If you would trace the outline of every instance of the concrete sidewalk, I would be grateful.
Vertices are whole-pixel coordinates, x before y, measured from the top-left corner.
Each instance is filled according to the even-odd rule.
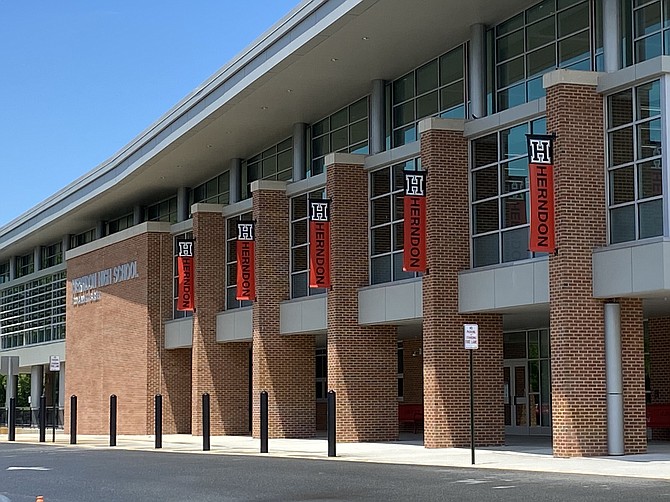
[[[269,454],[260,454],[260,440],[246,436],[211,436],[211,451],[202,452],[202,438],[188,435],[163,435],[162,449],[156,450],[154,436],[118,436],[116,449],[192,453],[211,455],[247,455],[292,458],[433,466],[493,469],[634,477],[670,480],[670,442],[650,442],[647,454],[588,458],[553,458],[548,438],[528,438],[516,437],[508,438],[508,446],[477,449],[474,467],[471,463],[471,450],[461,448],[427,449],[422,446],[420,439],[383,443],[337,443],[337,457],[331,458],[327,456],[327,440],[322,438],[312,439],[269,439]],[[45,446],[56,445],[74,448],[110,448],[108,436],[77,435],[77,445],[69,445],[69,436],[57,430],[56,443],[52,443],[52,430],[47,430]],[[40,444],[38,430],[17,430],[16,443]],[[7,435],[0,436],[0,443],[7,443]]]

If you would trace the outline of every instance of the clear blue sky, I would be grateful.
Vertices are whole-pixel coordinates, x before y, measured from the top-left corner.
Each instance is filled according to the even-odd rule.
[[[110,157],[298,4],[298,0],[0,0],[0,187],[0,226],[4,225]]]

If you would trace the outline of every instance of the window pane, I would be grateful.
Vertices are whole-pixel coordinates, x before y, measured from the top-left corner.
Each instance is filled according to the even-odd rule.
[[[413,272],[407,272],[403,271],[403,253],[395,253],[393,256],[393,280],[401,280],[411,278],[415,276]]]
[[[524,52],[524,37],[523,30],[519,30],[498,39],[497,48],[497,61],[505,61],[521,54]]]
[[[508,231],[507,231],[502,234],[502,249],[503,255],[502,262],[508,262],[522,260],[530,258],[530,253],[528,250],[528,227],[525,227]]]
[[[523,80],[525,76],[524,61],[524,57],[520,57],[498,66],[498,87],[503,88]]]
[[[440,107],[440,111],[448,110],[463,104],[464,100],[463,81],[459,81],[455,83],[445,87],[440,90],[440,98],[441,102]]]
[[[503,217],[502,226],[504,229],[526,224],[528,222],[527,217],[527,201],[526,201],[528,192],[522,192],[501,199]]]
[[[404,249],[404,226],[402,222],[393,224],[394,229],[393,232],[393,251],[399,251]]]
[[[583,2],[583,3],[562,12],[557,15],[558,35],[559,38],[566,36],[589,27],[590,14],[589,11],[589,2]]]
[[[368,123],[367,119],[359,122],[355,123],[350,126],[350,144],[355,144],[359,143],[368,139]]]
[[[636,89],[637,95],[637,109],[638,119],[642,119],[661,114],[660,113],[660,81],[658,80],[640,86]]]
[[[417,119],[419,119],[438,113],[438,93],[439,92],[435,91],[417,98],[416,104],[417,108]]]
[[[635,11],[634,16],[635,36],[638,37],[658,31],[660,28],[661,17],[660,2],[655,2]]]
[[[320,157],[325,155],[330,152],[330,143],[329,139],[330,139],[329,135],[325,135],[315,139],[312,142],[312,157]]]
[[[498,193],[498,169],[496,165],[476,171],[472,173],[473,185],[472,189],[474,202],[476,201],[496,196]]]
[[[662,178],[661,159],[652,160],[638,165],[638,187],[639,197],[640,199],[656,196],[662,194]]]
[[[416,70],[416,90],[417,94],[422,94],[426,92],[438,88],[438,63],[436,59]]]
[[[635,197],[634,186],[634,170],[633,165],[615,170],[610,172],[610,204],[618,204],[633,201]]]
[[[292,249],[292,271],[299,271],[308,269],[307,252],[307,246],[300,246],[302,247]]]
[[[524,83],[511,87],[503,91],[499,92],[497,98],[499,111],[513,107],[526,102],[526,93],[525,91],[526,87]]]
[[[479,237],[473,239],[473,266],[478,267],[490,265],[499,263],[498,238],[498,233],[495,234]]]
[[[394,146],[401,146],[411,142],[416,141],[416,127],[414,124],[394,131]]]
[[[292,235],[293,239],[292,245],[298,245],[307,243],[307,219],[296,222],[292,224]]]
[[[635,209],[633,205],[623,207],[610,210],[610,229],[611,237],[610,239],[612,244],[635,240]]]
[[[375,226],[386,223],[389,223],[391,220],[391,200],[390,196],[387,196],[372,200],[372,225]]]
[[[277,160],[276,156],[262,161],[262,178],[266,179],[277,173]]]
[[[473,141],[474,167],[479,167],[498,161],[498,143],[497,136],[496,133],[477,139]]]
[[[379,196],[389,192],[390,190],[390,168],[384,168],[379,170],[375,171],[371,174],[371,183],[372,181],[371,196],[374,197]]]
[[[346,126],[348,123],[348,112],[347,107],[337,112],[330,117],[330,121],[331,131]]]
[[[660,118],[638,125],[637,127],[638,149],[638,158],[641,159],[659,155],[661,154],[661,121]]]
[[[463,78],[463,50],[461,46],[459,48],[451,51],[440,58],[440,85],[444,85]]]
[[[577,61],[589,58],[590,50],[590,36],[588,31],[584,31],[559,42],[559,66],[563,67],[568,66]]]
[[[349,116],[351,123],[356,121],[367,117],[368,111],[367,98],[364,98],[349,106]]]
[[[372,243],[371,242],[372,255],[376,255],[384,253],[387,253],[391,251],[391,225],[385,225],[385,226],[373,229],[372,229],[371,233],[371,237]]]
[[[523,26],[524,21],[523,17],[523,13],[521,13],[507,21],[497,26],[496,30],[498,36],[499,36],[514,30]]]
[[[501,169],[503,178],[502,191],[504,193],[514,192],[528,188],[528,158],[521,158],[502,165]]]
[[[377,284],[389,282],[391,281],[391,255],[388,255],[371,259],[371,284]]]
[[[645,38],[635,43],[635,53],[637,62],[641,62],[658,56],[662,54],[661,37],[660,33]]]
[[[632,94],[632,90],[627,90],[609,97],[608,101],[609,127],[615,127],[629,123],[633,121]]]
[[[291,281],[292,281],[291,288],[291,293],[293,298],[298,298],[307,296],[308,292],[308,288],[307,273],[303,273],[301,274],[297,274],[292,276]]]
[[[545,96],[545,90],[543,86],[543,81],[542,76],[540,76],[528,81],[527,86],[527,92],[528,100],[531,101]]]
[[[473,234],[483,233],[499,229],[498,210],[498,199],[487,201],[473,205]]]
[[[544,0],[538,4],[531,7],[526,11],[526,22],[531,23],[546,16],[550,15],[554,13],[554,0]]]
[[[534,24],[528,26],[526,30],[527,51],[531,51],[537,48],[554,41],[555,39],[555,22],[553,17],[550,17]]]
[[[394,127],[402,126],[411,122],[413,122],[415,117],[414,112],[414,103],[415,102],[411,101],[404,104],[394,107],[393,112],[393,121]]]
[[[501,160],[528,154],[527,153],[527,149],[526,134],[528,130],[526,123],[521,125],[508,129],[502,131],[500,136],[501,148]]]
[[[640,239],[641,239],[663,235],[663,201],[659,199],[652,201],[639,204],[639,227]]]
[[[393,103],[395,104],[400,103],[414,97],[414,73],[410,73],[393,82]]]
[[[334,151],[340,151],[348,146],[349,142],[348,133],[348,128],[344,127],[335,131],[331,135],[331,149]]]
[[[527,76],[531,77],[542,74],[556,67],[555,47],[553,44],[528,54],[527,59]]]
[[[329,119],[327,118],[323,120],[319,122],[318,122],[312,126],[312,133],[314,137],[324,134],[324,133],[329,131]]]
[[[609,152],[610,166],[614,166],[634,161],[633,160],[633,130],[631,126],[611,133],[609,133]]]

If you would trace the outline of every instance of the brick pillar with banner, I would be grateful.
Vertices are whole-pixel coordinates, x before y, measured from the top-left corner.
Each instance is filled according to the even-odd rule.
[[[315,407],[315,346],[314,335],[280,335],[280,303],[289,299],[289,204],[285,182],[261,180],[252,183],[253,211],[255,222],[255,246],[256,298],[253,309],[253,434],[257,438],[260,433],[260,391],[268,391],[269,438],[292,438],[313,437],[316,428]]]
[[[423,346],[425,446],[429,448],[470,447],[469,354],[464,348],[464,324],[479,324],[479,347],[473,354],[475,373],[475,439],[478,446],[491,446],[504,444],[503,365],[502,316],[497,314],[459,315],[458,294],[458,273],[470,267],[468,239],[469,235],[468,142],[463,136],[463,120],[427,119],[420,123],[422,167],[427,171],[427,244],[428,272],[423,275]]]
[[[192,358],[192,434],[202,435],[202,393],[210,393],[210,431],[212,435],[226,435],[247,434],[249,430],[248,417],[248,347],[248,342],[217,343],[217,314],[223,311],[225,306],[225,248],[226,244],[225,221],[222,212],[222,206],[213,204],[195,204],[193,208],[193,223],[195,274],[195,307],[193,327]]]
[[[328,369],[328,387],[336,392],[337,420],[337,440],[341,442],[396,440],[398,435],[397,375],[397,351],[396,328],[392,326],[361,326],[358,322],[358,289],[368,285],[369,250],[368,243],[368,174],[363,167],[364,156],[336,153],[326,157],[327,171],[326,193],[331,200],[331,289],[328,293],[327,315],[328,333],[327,347]]]

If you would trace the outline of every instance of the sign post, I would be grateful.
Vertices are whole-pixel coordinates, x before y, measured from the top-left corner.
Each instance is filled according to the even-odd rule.
[[[479,333],[478,333],[478,324],[464,324],[464,348],[469,351],[470,393],[470,428],[471,450],[471,462],[473,466],[475,463],[475,434],[474,411],[474,380],[473,357],[474,350],[478,349]]]
[[[52,418],[53,422],[53,427],[52,442],[55,442],[56,431],[57,417],[58,412],[56,398],[56,373],[60,371],[60,361],[59,356],[55,355],[51,355],[49,359],[49,368],[52,373],[52,394],[53,416]]]

